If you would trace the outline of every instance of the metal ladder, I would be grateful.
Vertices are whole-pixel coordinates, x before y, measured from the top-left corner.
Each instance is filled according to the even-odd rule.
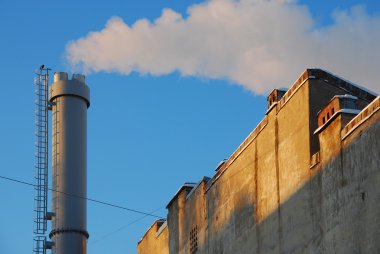
[[[52,185],[55,190],[59,190],[59,176],[60,178],[59,171],[60,164],[59,157],[59,152],[60,154],[59,147],[59,121],[60,123],[59,114],[59,110],[58,105],[60,101],[60,98],[56,98],[54,102],[52,102],[52,117],[53,121],[52,122]],[[52,191],[52,206],[54,210],[52,211],[53,215],[58,213],[59,205],[58,206],[59,200],[59,196],[56,191]],[[52,222],[52,228],[57,228],[57,225],[59,218],[55,218]]]
[[[35,167],[36,171],[35,180],[35,187],[36,195],[34,199],[35,203],[34,235],[34,243],[33,252],[37,254],[46,254],[46,238],[45,234],[47,230],[47,207],[48,185],[48,89],[49,69],[41,66],[34,79],[35,89],[35,161],[36,159]]]

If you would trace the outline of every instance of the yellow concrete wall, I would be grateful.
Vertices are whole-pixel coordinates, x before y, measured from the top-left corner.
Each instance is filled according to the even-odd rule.
[[[293,90],[293,94],[271,109],[261,123],[247,138],[215,176],[208,182],[203,182],[189,195],[185,190],[179,193],[169,207],[168,223],[169,235],[169,253],[190,254],[189,236],[191,229],[197,226],[199,246],[197,254],[246,253],[380,253],[380,243],[374,239],[380,239],[380,228],[373,225],[372,221],[380,220],[380,192],[376,185],[376,181],[380,183],[379,174],[380,143],[372,140],[379,140],[380,112],[376,113],[377,120],[368,119],[365,127],[360,127],[342,141],[341,129],[350,120],[344,115],[337,116],[320,134],[314,134],[317,124],[317,112],[324,107],[335,94],[343,94],[347,92],[318,80],[306,79]],[[320,154],[320,162],[310,168],[310,158],[317,150]],[[349,223],[359,216],[369,230],[356,221],[354,227]],[[366,155],[363,151],[370,142],[371,151]],[[145,240],[153,245],[156,240],[151,238]]]
[[[168,227],[165,227],[157,236],[157,232],[159,228],[156,221],[148,230],[138,244],[137,248],[138,250],[138,254],[169,254],[169,244],[168,246],[169,238],[169,234]]]
[[[179,233],[181,233],[184,240],[184,244],[179,252],[180,254],[186,254],[190,253],[190,231],[192,230],[196,231],[197,239],[198,253],[205,253],[204,247],[208,244],[206,244],[206,238],[207,226],[205,210],[206,206],[204,192],[205,194],[205,188],[206,182],[202,181],[192,192],[187,195],[186,200],[184,204],[184,225],[183,230]]]
[[[208,253],[234,253],[250,251],[245,243],[254,236],[254,232],[250,229],[254,226],[255,200],[256,193],[255,178],[255,144],[251,143],[236,159],[210,188],[206,194],[207,201],[208,229]]]

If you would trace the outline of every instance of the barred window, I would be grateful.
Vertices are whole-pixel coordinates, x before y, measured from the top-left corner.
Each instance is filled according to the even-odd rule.
[[[196,225],[190,232],[190,254],[194,254],[197,253],[198,247],[198,229]]]

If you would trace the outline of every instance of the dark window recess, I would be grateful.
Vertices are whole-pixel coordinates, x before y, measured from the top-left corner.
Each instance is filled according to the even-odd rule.
[[[322,118],[323,124],[325,124],[326,120],[325,122],[325,117]]]
[[[332,115],[334,115],[335,111],[335,109],[333,107],[331,110]]]
[[[328,111],[327,115],[327,119],[330,119],[330,115]]]
[[[198,229],[196,225],[190,232],[190,254],[194,254],[197,253],[198,249]]]

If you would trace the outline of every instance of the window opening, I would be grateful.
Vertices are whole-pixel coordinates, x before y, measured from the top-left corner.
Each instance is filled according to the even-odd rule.
[[[190,254],[194,254],[197,253],[198,247],[198,229],[196,225],[190,232]]]

